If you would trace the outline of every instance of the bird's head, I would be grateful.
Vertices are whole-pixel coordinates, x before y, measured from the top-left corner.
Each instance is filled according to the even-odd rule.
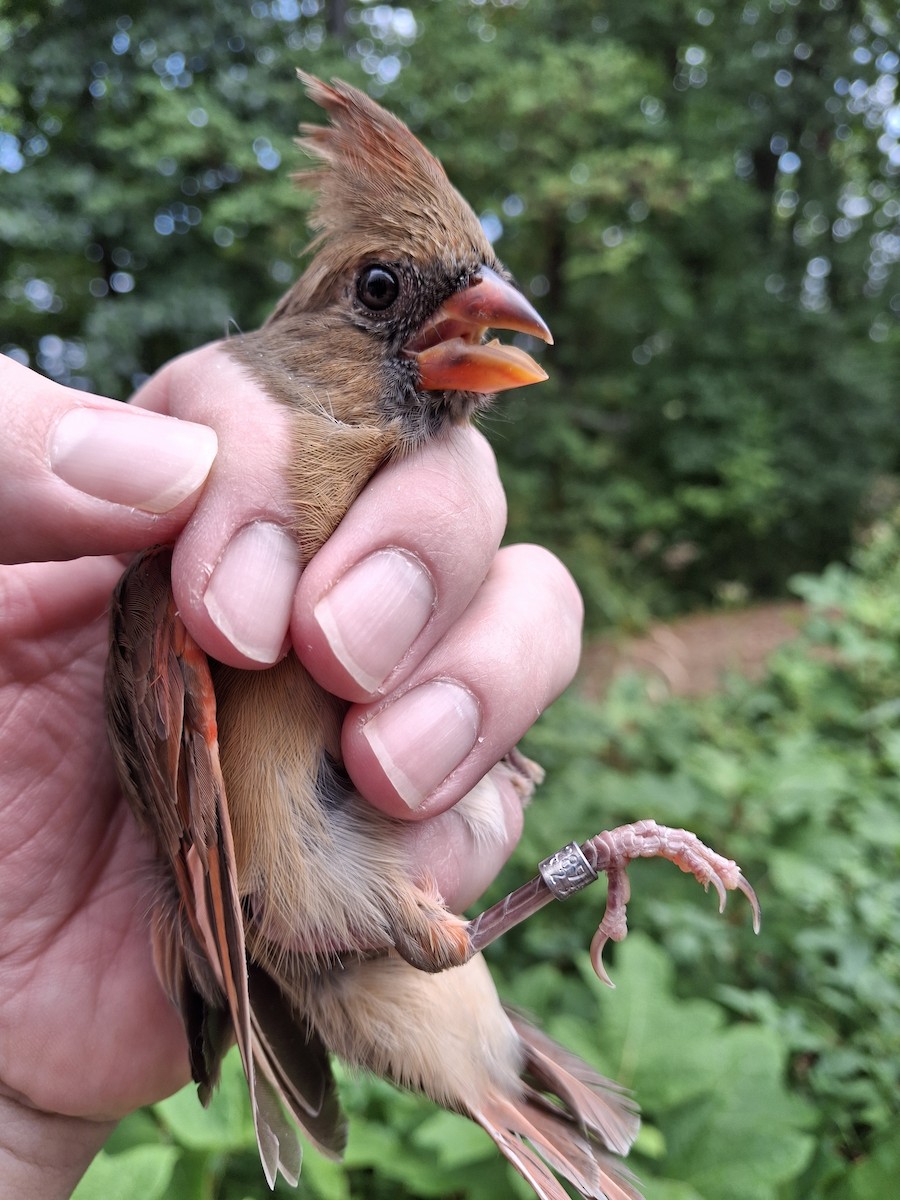
[[[452,186],[442,166],[401,122],[359,91],[338,80],[329,85],[300,72],[309,96],[329,114],[330,125],[302,125],[299,144],[318,164],[297,177],[300,184],[316,189],[317,199],[310,219],[313,259],[271,317],[271,326],[319,329],[328,334],[335,357],[345,356],[349,370],[359,370],[361,363],[377,364],[382,421],[400,421],[407,446],[467,419],[496,392],[545,379],[547,374],[520,348],[485,340],[488,328],[519,331],[552,343],[550,331],[497,259],[473,210]],[[340,372],[340,363],[332,359],[332,371]]]

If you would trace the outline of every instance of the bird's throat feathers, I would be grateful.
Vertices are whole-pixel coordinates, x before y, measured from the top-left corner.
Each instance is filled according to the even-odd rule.
[[[307,562],[331,534],[369,479],[383,462],[393,455],[397,442],[396,430],[368,425],[354,426],[336,422],[320,413],[308,412],[298,414],[292,425],[293,449],[289,482],[294,511],[294,527],[303,563]]]

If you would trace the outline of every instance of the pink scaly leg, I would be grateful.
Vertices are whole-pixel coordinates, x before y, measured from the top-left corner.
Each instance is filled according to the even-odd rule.
[[[752,909],[754,931],[759,931],[760,911],[756,895],[735,862],[718,855],[688,831],[659,825],[654,820],[644,820],[601,833],[581,845],[570,843],[540,864],[540,875],[513,892],[470,922],[467,926],[472,954],[477,952],[555,898],[564,899],[594,882],[602,871],[608,875],[608,888],[605,911],[591,945],[591,960],[599,979],[613,987],[602,961],[602,952],[608,940],[621,941],[627,933],[626,906],[631,892],[626,870],[629,863],[637,858],[664,857],[695,878],[707,889],[711,883],[718,895],[720,911],[724,911],[728,890],[739,890],[747,896]]]

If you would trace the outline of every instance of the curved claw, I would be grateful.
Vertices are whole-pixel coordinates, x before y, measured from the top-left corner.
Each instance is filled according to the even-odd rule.
[[[600,873],[607,873],[608,889],[604,915],[591,943],[591,960],[595,972],[604,985],[614,986],[603,964],[601,956],[608,940],[621,941],[627,933],[626,906],[630,894],[626,866],[636,858],[665,857],[706,887],[712,884],[718,896],[720,912],[725,910],[728,890],[741,890],[752,908],[754,932],[760,932],[760,907],[755,893],[735,862],[718,855],[689,831],[662,826],[651,820],[644,820],[598,834],[580,846],[573,842],[541,862],[539,875],[495,904],[466,925],[469,955],[477,952],[554,899],[563,900],[592,883]]]
[[[741,890],[751,904],[754,932],[760,931],[760,909],[756,894],[733,861],[716,854],[689,831],[662,826],[649,819],[600,834],[580,847],[588,864],[595,871],[608,873],[608,887],[606,910],[591,944],[591,961],[598,978],[608,986],[613,986],[601,959],[603,950],[608,940],[620,941],[626,934],[626,908],[629,892],[626,869],[633,859],[641,857],[664,857],[697,879],[704,887],[713,886],[718,896],[720,913],[725,910],[728,890]]]
[[[599,979],[610,988],[615,986],[608,974],[602,961],[602,951],[609,940],[620,942],[627,936],[627,903],[630,897],[630,885],[624,865],[610,864],[607,870],[607,894],[605,912],[591,943],[590,953],[593,968]]]
[[[736,882],[736,886],[746,897],[751,907],[753,915],[753,929],[755,934],[759,934],[761,923],[761,912],[759,902],[754,889],[742,874]]]
[[[719,914],[725,911],[727,900],[727,892],[719,876],[712,875],[710,881],[717,893],[719,900]]]
[[[616,986],[609,975],[602,960],[603,950],[610,937],[605,931],[601,922],[593,937],[590,948],[590,957],[593,970],[602,983],[612,989]]]

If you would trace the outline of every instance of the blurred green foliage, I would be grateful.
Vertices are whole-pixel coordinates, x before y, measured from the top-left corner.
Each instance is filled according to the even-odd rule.
[[[551,846],[642,815],[693,828],[704,840],[735,857],[760,894],[762,933],[754,939],[744,899],[732,897],[724,919],[688,878],[659,861],[632,866],[631,936],[606,952],[616,991],[603,989],[592,973],[585,948],[601,907],[592,891],[544,911],[489,950],[502,995],[599,1068],[636,1091],[645,1121],[631,1161],[650,1200],[878,1200],[893,1194],[900,1169],[900,951],[896,934],[900,887],[900,515],[875,527],[853,563],[795,581],[813,611],[803,635],[776,654],[763,681],[730,680],[722,694],[702,700],[652,701],[638,678],[620,680],[601,709],[572,694],[548,711],[526,746],[548,769],[548,778],[529,815],[522,845],[494,888],[497,897],[526,878]],[[478,1200],[526,1193],[479,1130],[381,1082],[342,1076],[342,1090],[352,1126],[346,1161],[339,1167],[308,1150],[299,1194],[322,1200],[453,1197]],[[264,1196],[239,1062],[231,1057],[220,1094],[205,1113],[190,1090],[125,1121],[76,1194],[76,1200],[131,1200],[133,1169],[165,1179],[169,1200],[240,1200]]]
[[[898,286],[897,19],[891,5],[873,0],[684,1],[680,0],[436,0],[410,8],[301,0],[177,0],[132,7],[120,0],[0,0],[0,347],[59,379],[120,396],[176,352],[260,321],[300,269],[305,201],[289,184],[296,121],[313,115],[292,75],[295,66],[365,84],[411,124],[440,156],[554,329],[558,345],[545,356],[553,380],[505,399],[490,425],[511,497],[511,536],[538,539],[564,555],[585,591],[592,620],[625,623],[726,595],[774,592],[796,570],[820,568],[847,550],[855,525],[893,493],[872,485],[897,471]]]
[[[610,955],[614,994],[593,981],[584,950],[598,902],[591,894],[544,914],[491,951],[506,996],[607,1072],[638,1090],[646,1120],[633,1161],[650,1200],[870,1200],[894,1194],[900,1173],[900,957],[896,936],[900,839],[900,534],[883,515],[896,502],[898,337],[897,13],[877,0],[557,0],[436,0],[410,8],[313,0],[164,0],[150,7],[103,0],[0,0],[0,349],[64,382],[122,397],[171,355],[261,320],[302,267],[304,197],[289,184],[296,121],[315,117],[292,75],[295,66],[360,83],[405,118],[442,159],[555,332],[550,383],[506,397],[489,425],[511,499],[511,536],[538,539],[565,557],[586,593],[593,619],[627,626],[699,602],[778,590],[796,571],[819,571],[870,530],[855,561],[797,581],[816,612],[801,641],[778,654],[761,684],[732,681],[721,697],[654,704],[637,681],[622,681],[601,710],[573,695],[554,707],[531,737],[530,751],[550,769],[520,849],[496,890],[515,885],[560,841],[643,815],[685,826],[740,860],[764,902],[763,935],[754,939],[741,901],[721,920],[688,879],[658,863],[633,868],[632,937]],[[525,1193],[477,1128],[374,1081],[342,1079],[353,1131],[344,1167],[308,1152],[299,1194],[324,1199],[440,1196],[484,1200]],[[264,1195],[239,1069],[232,1059],[213,1107],[204,1113],[189,1091],[125,1121],[82,1184],[78,1199],[242,1200]]]
[[[760,1194],[796,1197],[880,1197],[900,1169],[900,952],[895,917],[900,908],[900,701],[900,518],[877,524],[849,567],[835,564],[819,576],[799,576],[793,586],[813,607],[804,634],[772,657],[767,676],[757,684],[733,677],[723,693],[703,700],[651,704],[639,680],[622,682],[600,710],[573,699],[553,709],[531,737],[531,748],[548,768],[550,806],[536,805],[527,825],[525,856],[546,844],[562,809],[580,833],[597,810],[609,825],[645,812],[666,823],[686,825],[737,859],[760,893],[764,915],[762,935],[754,946],[738,903],[728,909],[741,928],[722,933],[712,912],[692,902],[687,883],[651,863],[633,868],[632,924],[665,946],[676,967],[676,994],[712,998],[735,1018],[757,1023],[776,1036],[788,1058],[788,1089],[807,1103],[814,1148],[787,1187]],[[738,1070],[727,1081],[750,1117],[755,1103]],[[656,1114],[644,1086],[641,1098],[671,1147],[670,1114]],[[524,930],[524,953],[537,957],[547,929]],[[698,1192],[708,1196],[742,1194],[730,1183]],[[761,1124],[771,1136],[772,1108]],[[694,1182],[695,1163],[679,1178]]]

